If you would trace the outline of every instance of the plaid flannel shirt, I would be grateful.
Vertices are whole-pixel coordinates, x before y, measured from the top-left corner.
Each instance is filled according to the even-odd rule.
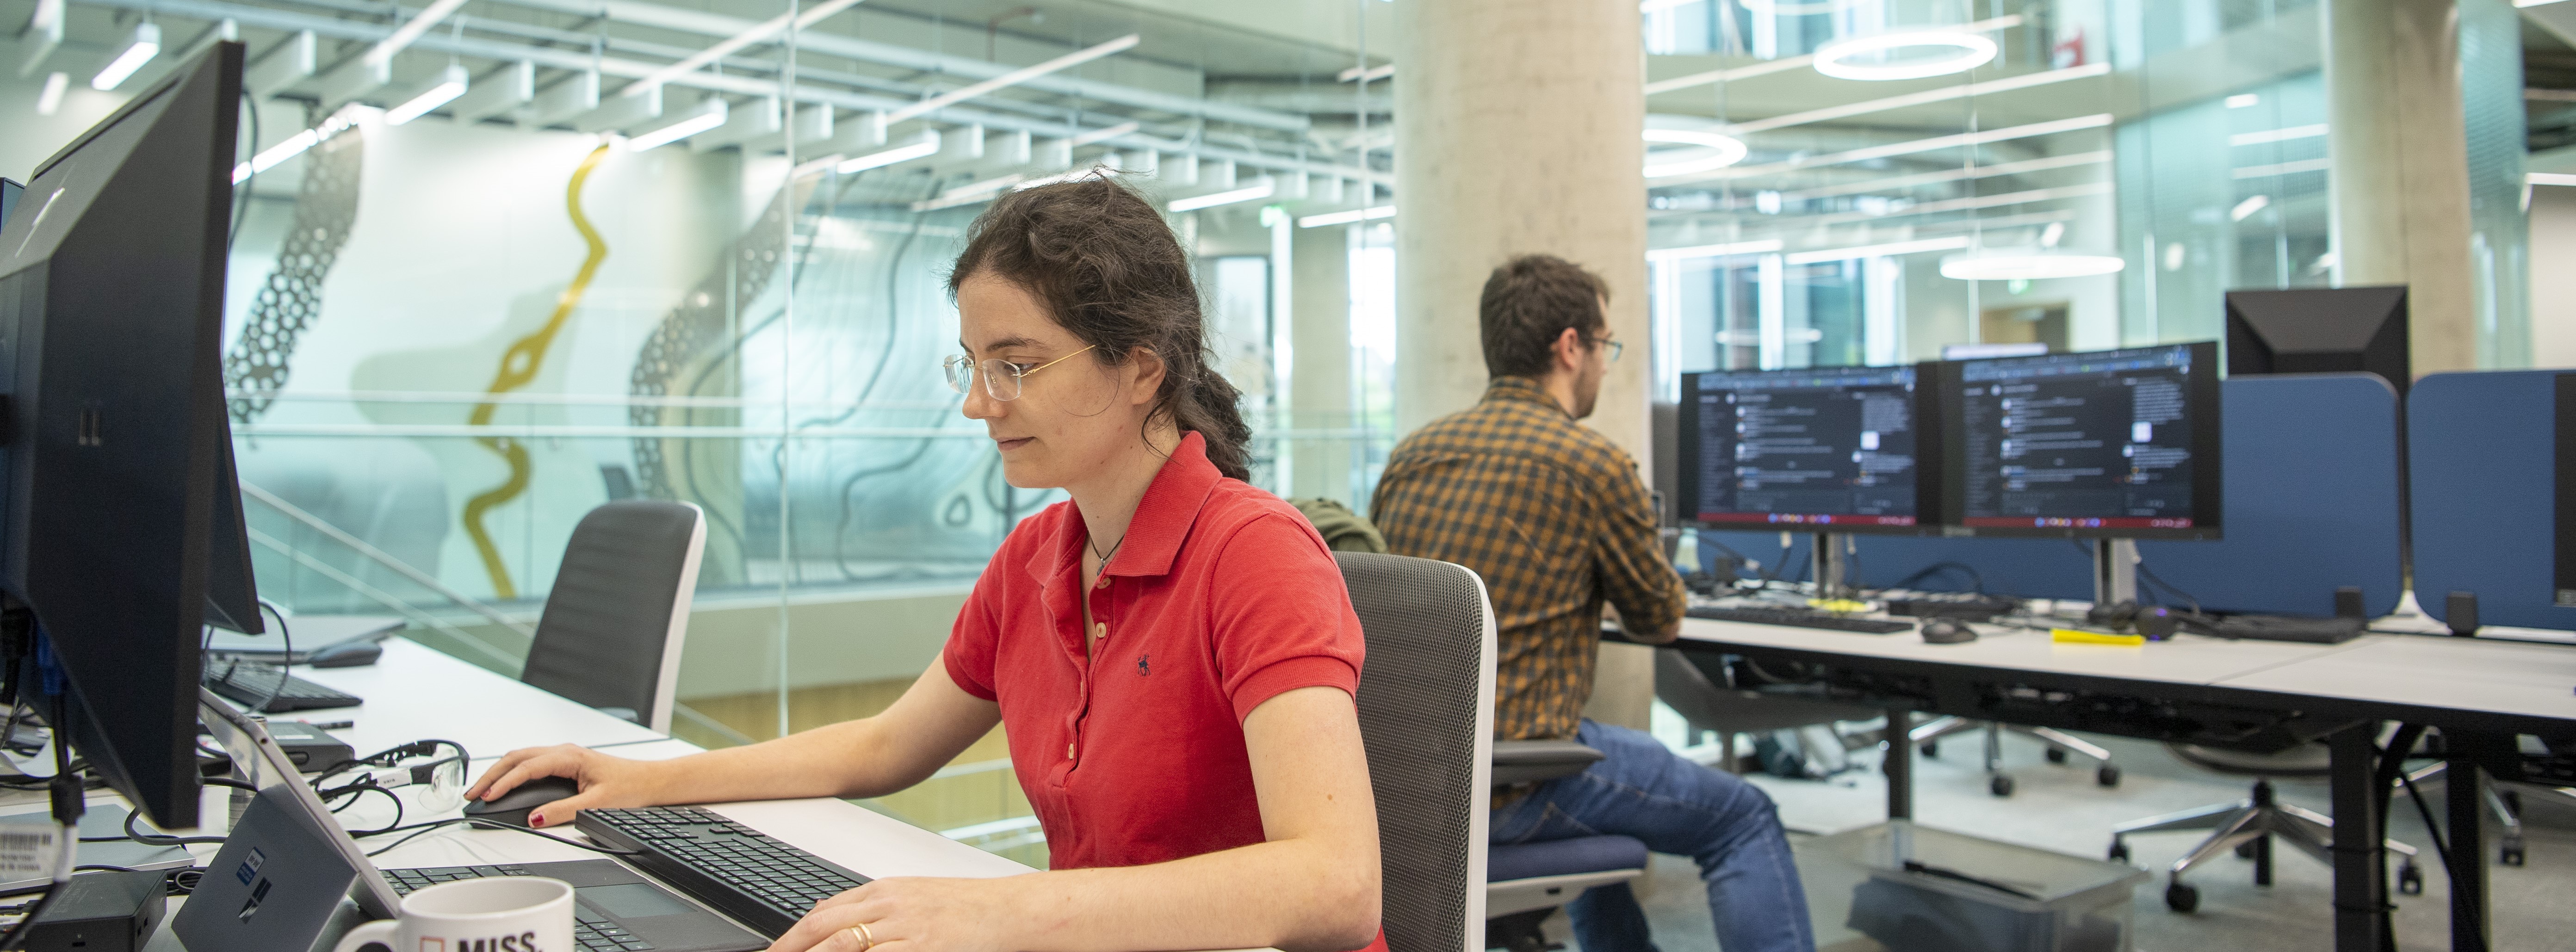
[[[1655,632],[1678,622],[1687,602],[1682,582],[1660,553],[1652,504],[1634,459],[1604,436],[1579,424],[1533,379],[1497,376],[1475,407],[1430,423],[1402,440],[1392,454],[1372,500],[1371,516],[1393,553],[1452,562],[1477,571],[1489,589],[1498,628],[1495,737],[1502,740],[1573,738],[1592,688],[1604,597],[1632,630]]]

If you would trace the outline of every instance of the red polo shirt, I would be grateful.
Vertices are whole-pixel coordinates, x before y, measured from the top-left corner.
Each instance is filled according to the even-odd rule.
[[[1296,509],[1269,493],[1219,474],[1193,431],[1159,470],[1097,586],[1083,591],[1080,574],[1086,531],[1073,502],[1058,503],[1020,523],[990,561],[955,624],[943,656],[952,680],[969,694],[999,703],[1015,771],[1043,827],[1055,869],[1155,864],[1265,841],[1241,722],[1262,702],[1294,688],[1323,685],[1354,693],[1364,652],[1362,634],[1339,571],[1325,543]],[[1080,598],[1088,598],[1094,622],[1105,632],[1087,659]]]

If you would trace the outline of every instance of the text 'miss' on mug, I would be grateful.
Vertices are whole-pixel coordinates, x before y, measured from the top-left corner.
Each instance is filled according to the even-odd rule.
[[[545,877],[485,877],[445,883],[415,891],[402,900],[398,919],[367,922],[347,932],[334,952],[359,952],[373,945],[395,952],[578,952],[573,940],[574,888],[562,881]]]

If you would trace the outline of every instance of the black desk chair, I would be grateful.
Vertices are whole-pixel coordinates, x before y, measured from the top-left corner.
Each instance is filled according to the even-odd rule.
[[[1694,732],[1715,732],[1723,755],[1718,768],[1736,773],[1735,738],[1739,735],[1812,728],[1841,722],[1873,720],[1885,712],[1788,690],[1752,690],[1729,687],[1716,659],[1661,647],[1655,651],[1655,689],[1657,698],[1678,713]],[[1827,730],[1822,737],[1800,736],[1807,744],[1841,743],[1841,738]]]
[[[670,726],[677,677],[705,536],[705,519],[697,506],[688,503],[632,499],[607,503],[589,512],[574,529],[536,630],[520,679],[528,684],[667,734]]]

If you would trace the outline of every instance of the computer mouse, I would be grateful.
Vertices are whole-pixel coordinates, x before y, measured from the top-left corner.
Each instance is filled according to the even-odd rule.
[[[308,657],[308,663],[314,668],[334,668],[372,665],[378,661],[382,653],[381,645],[370,641],[353,641],[334,645],[311,653]]]
[[[1920,628],[1921,637],[1928,644],[1956,644],[1976,641],[1979,636],[1971,627],[1964,623],[1950,620],[1935,619],[1923,623]]]
[[[494,800],[469,800],[463,810],[465,817],[490,820],[520,827],[527,827],[530,813],[535,809],[580,793],[577,780],[559,777],[544,777],[526,781]]]

